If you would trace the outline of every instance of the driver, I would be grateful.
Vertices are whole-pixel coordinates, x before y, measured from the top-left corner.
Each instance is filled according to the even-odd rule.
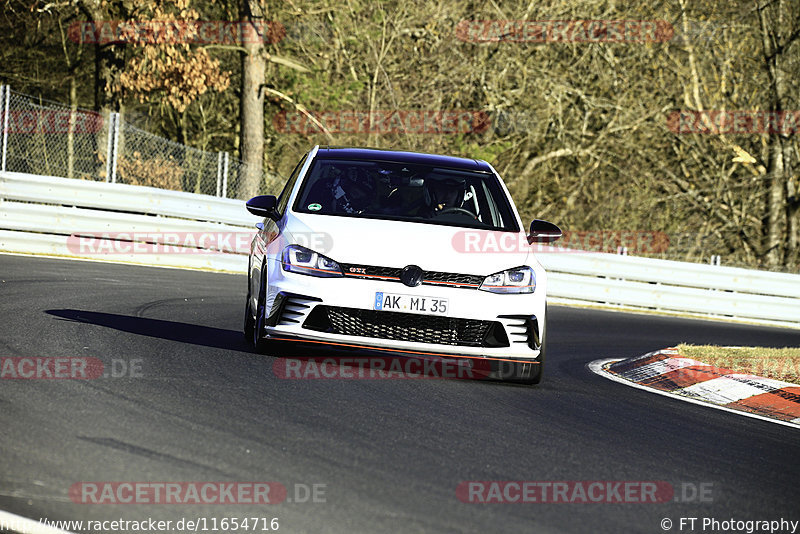
[[[425,196],[431,218],[440,212],[455,208],[465,209],[464,204],[467,197],[466,187],[463,181],[452,179],[430,179],[426,181]]]

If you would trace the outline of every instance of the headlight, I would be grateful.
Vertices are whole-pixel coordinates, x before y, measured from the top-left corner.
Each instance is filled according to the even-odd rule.
[[[289,245],[284,250],[282,254],[282,260],[283,269],[287,271],[319,277],[342,277],[343,273],[341,268],[338,263],[325,256],[304,247],[297,245]]]
[[[524,266],[493,274],[485,278],[479,289],[496,293],[510,294],[531,293],[535,292],[536,281],[535,274],[532,268]]]

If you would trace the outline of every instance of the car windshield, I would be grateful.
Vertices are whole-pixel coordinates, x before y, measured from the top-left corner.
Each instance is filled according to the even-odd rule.
[[[377,161],[320,160],[314,163],[300,190],[293,209],[298,212],[375,219],[397,220],[504,231],[520,231],[510,203],[496,176],[486,173],[414,164]]]

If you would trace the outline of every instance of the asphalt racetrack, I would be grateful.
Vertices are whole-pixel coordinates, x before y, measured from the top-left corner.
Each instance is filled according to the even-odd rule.
[[[31,518],[81,520],[206,518],[209,533],[212,518],[278,517],[279,532],[536,532],[662,532],[662,519],[674,522],[669,532],[693,532],[679,518],[703,518],[722,520],[800,520],[800,433],[795,429],[674,400],[612,382],[587,370],[594,359],[634,356],[682,342],[739,345],[800,346],[800,331],[677,318],[550,306],[547,364],[543,383],[535,388],[471,380],[285,380],[273,373],[274,357],[251,353],[241,334],[245,276],[0,254],[0,357],[93,357],[121,376],[90,380],[0,379],[0,509]],[[289,501],[271,505],[169,504],[75,504],[69,497],[70,486],[83,481],[275,481],[287,487]],[[462,503],[455,490],[463,481],[663,481],[674,485],[681,503]],[[316,484],[315,503],[305,492]],[[706,489],[702,501],[695,490]]]

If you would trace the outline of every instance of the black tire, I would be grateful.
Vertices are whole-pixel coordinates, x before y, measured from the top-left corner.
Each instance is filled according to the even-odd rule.
[[[266,290],[264,278],[264,269],[262,268],[262,274],[259,286],[259,291],[254,318],[250,306],[250,299],[248,298],[245,308],[245,317],[244,332],[249,340],[251,345],[257,353],[263,354],[267,352],[270,342],[264,338],[266,319]]]
[[[245,339],[248,343],[252,342],[254,333],[255,325],[255,320],[252,313],[250,306],[250,296],[248,292],[247,298],[245,304],[244,317],[243,332]]]
[[[539,363],[536,367],[535,375],[531,377],[527,383],[531,385],[535,385],[540,383],[542,379],[544,370],[546,350],[546,321],[543,323],[540,355],[536,358]]]
[[[250,276],[251,274],[250,263],[248,260],[248,271],[247,288],[244,313],[243,328],[244,339],[249,343],[251,343],[253,338],[255,323],[254,315],[252,312],[250,305],[251,296],[250,289]]]
[[[269,342],[264,337],[264,331],[266,320],[266,307],[265,302],[266,300],[265,289],[262,282],[260,288],[255,317],[252,339],[252,344],[256,352],[262,354],[266,353],[268,348]]]

